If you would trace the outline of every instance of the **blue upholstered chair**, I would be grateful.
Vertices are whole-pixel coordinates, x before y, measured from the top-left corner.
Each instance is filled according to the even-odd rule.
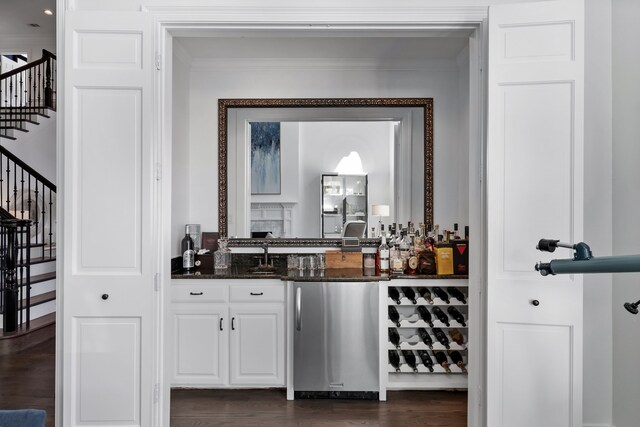
[[[34,409],[28,409],[24,410],[0,410],[0,427],[45,427],[46,412],[44,410]]]

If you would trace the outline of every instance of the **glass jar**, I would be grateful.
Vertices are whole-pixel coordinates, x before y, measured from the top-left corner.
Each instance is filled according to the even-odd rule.
[[[227,246],[229,241],[225,238],[220,238],[218,241],[218,250],[214,254],[214,266],[215,270],[223,270],[229,268],[231,265],[231,251]]]

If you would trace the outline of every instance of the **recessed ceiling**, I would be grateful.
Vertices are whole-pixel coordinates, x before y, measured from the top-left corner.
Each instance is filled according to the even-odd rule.
[[[183,37],[176,39],[194,59],[207,58],[227,58],[231,59],[254,58],[269,58],[273,59],[284,58],[305,58],[358,59],[413,60],[436,59],[454,59],[468,44],[467,37],[336,37]]]
[[[0,0],[0,34],[4,36],[34,36],[55,37],[56,33],[56,0]],[[44,14],[44,9],[49,9],[55,13],[52,17]],[[33,27],[29,24],[38,24],[40,27]]]

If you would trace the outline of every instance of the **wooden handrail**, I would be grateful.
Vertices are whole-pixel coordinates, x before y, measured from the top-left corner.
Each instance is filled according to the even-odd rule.
[[[2,74],[0,74],[0,79],[4,79],[13,75],[18,74],[38,65],[45,63],[49,59],[56,59],[56,55],[44,49],[43,48],[42,58],[24,65]]]

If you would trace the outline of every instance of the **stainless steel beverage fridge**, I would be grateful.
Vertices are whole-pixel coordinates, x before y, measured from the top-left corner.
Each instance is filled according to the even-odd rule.
[[[294,282],[293,321],[294,351],[293,372],[294,397],[299,398],[327,397],[342,398],[377,399],[380,385],[379,368],[378,283],[366,282]]]

